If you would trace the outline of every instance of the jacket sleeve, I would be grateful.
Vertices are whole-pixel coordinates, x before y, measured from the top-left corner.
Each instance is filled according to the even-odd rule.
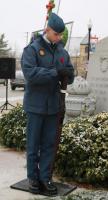
[[[65,55],[66,61],[64,66],[58,64],[60,63],[57,63],[57,69],[59,76],[60,74],[60,79],[62,80],[66,78],[67,80],[67,84],[69,84],[73,83],[74,79],[74,69],[72,64],[70,60],[70,57],[67,51],[65,51]]]
[[[67,63],[66,67],[67,73],[67,84],[72,84],[74,80],[74,68],[70,60],[70,57],[68,53],[67,54]]]
[[[21,65],[22,69],[25,79],[25,80],[31,84],[37,84],[42,85],[46,84],[51,83],[54,78],[57,77],[57,72],[55,68],[51,68],[51,69],[43,67],[39,67],[38,65],[36,53],[35,54],[33,47],[31,45],[27,45],[29,46],[25,47],[22,55],[21,61]]]

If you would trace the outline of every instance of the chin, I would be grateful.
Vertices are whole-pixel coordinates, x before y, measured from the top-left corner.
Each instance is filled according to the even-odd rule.
[[[53,43],[58,43],[58,41],[53,41]]]

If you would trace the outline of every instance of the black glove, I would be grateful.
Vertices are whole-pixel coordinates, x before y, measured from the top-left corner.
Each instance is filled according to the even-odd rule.
[[[65,69],[61,69],[57,70],[59,76],[68,76],[68,72],[67,69],[63,68]]]
[[[48,66],[48,69],[56,69],[57,72],[60,77],[67,76],[69,75],[67,74],[69,74],[67,69],[66,68],[58,69],[53,65]]]

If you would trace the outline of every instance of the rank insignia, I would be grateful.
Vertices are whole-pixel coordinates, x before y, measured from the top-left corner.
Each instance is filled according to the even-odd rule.
[[[44,56],[45,54],[45,50],[43,48],[39,50],[39,52],[40,56]]]

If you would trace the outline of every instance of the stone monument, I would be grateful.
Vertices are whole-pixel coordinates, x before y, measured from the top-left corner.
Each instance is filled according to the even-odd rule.
[[[86,116],[94,114],[96,102],[95,98],[91,95],[91,89],[87,81],[88,80],[86,80],[80,76],[76,76],[73,83],[74,84],[68,85],[67,89],[66,104],[66,119],[68,119],[72,117],[82,116]]]
[[[92,89],[92,91],[96,97],[97,102],[96,103],[96,113],[106,111],[108,111],[108,37],[107,37],[99,41],[96,47],[96,50],[90,57],[88,68],[87,80],[90,85]]]

